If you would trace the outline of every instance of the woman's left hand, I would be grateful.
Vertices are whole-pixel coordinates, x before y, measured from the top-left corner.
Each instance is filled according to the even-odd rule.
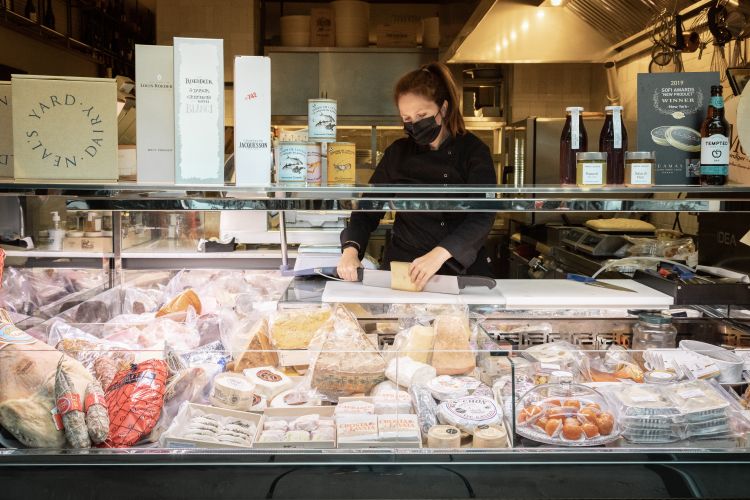
[[[418,288],[421,292],[429,280],[443,265],[452,255],[444,248],[440,247],[436,247],[426,254],[414,260],[411,264],[409,270],[409,275],[411,280]]]

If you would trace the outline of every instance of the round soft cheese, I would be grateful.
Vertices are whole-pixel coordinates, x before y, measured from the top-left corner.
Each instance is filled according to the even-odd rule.
[[[507,434],[504,427],[501,423],[500,425],[480,425],[475,428],[473,439],[473,448],[503,448],[507,447]]]
[[[219,407],[238,410],[246,410],[252,405],[255,386],[251,381],[241,375],[230,373],[221,373],[215,377],[210,397],[212,404]]]
[[[454,426],[448,425],[436,425],[431,428],[428,433],[428,448],[460,448],[461,442],[461,431]]]
[[[438,418],[441,423],[453,425],[464,431],[472,433],[475,428],[480,425],[490,425],[502,422],[502,411],[499,405],[492,399],[481,397],[469,396],[441,403],[438,407]]]

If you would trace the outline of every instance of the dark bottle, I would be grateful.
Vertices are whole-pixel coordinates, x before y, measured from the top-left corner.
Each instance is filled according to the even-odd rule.
[[[27,0],[25,6],[24,13],[25,17],[35,23],[38,22],[38,16],[34,0]]]
[[[52,0],[47,0],[44,12],[43,19],[43,25],[50,29],[55,30],[55,16],[53,11]]]
[[[560,143],[560,183],[571,185],[576,184],[576,152],[587,152],[587,135],[581,115],[583,111],[583,107],[568,107],[566,110],[566,121],[562,133]]]
[[[711,86],[711,97],[706,118],[701,125],[701,155],[700,180],[702,185],[714,186],[726,184],[728,175],[729,161],[729,125],[724,115],[724,101],[722,95],[722,86]]]
[[[608,106],[605,108],[606,114],[605,122],[600,134],[599,143],[599,151],[607,153],[606,185],[620,185],[624,183],[624,154],[628,146],[628,142],[627,133],[622,118],[622,106]]]

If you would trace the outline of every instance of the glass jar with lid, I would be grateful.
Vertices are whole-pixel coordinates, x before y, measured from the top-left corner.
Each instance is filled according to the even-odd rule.
[[[635,356],[642,364],[643,360],[643,351],[654,348],[676,348],[676,342],[677,330],[672,323],[672,318],[657,314],[640,314],[638,323],[633,326],[632,348]]]
[[[576,154],[576,184],[581,187],[599,187],[605,185],[607,158],[607,153],[601,152],[582,152]]]
[[[655,184],[656,167],[655,169],[656,158],[654,152],[638,151],[629,151],[625,153],[625,185],[629,187],[649,187]]]

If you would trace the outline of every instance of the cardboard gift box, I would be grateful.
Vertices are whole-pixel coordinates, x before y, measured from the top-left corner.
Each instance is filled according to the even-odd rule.
[[[175,180],[174,158],[175,138],[173,73],[174,69],[173,56],[173,48],[168,46],[135,45],[136,67],[137,102],[136,110],[137,130],[137,178],[139,183],[162,183],[173,184]]]
[[[0,179],[5,178],[13,178],[14,174],[13,165],[14,158],[13,153],[12,109],[11,82],[0,82]]]
[[[234,105],[234,119],[235,169],[237,186],[269,185],[271,180],[271,61],[269,57],[249,56],[237,56],[235,60]]]
[[[174,82],[175,140],[175,180],[176,184],[199,185],[224,185],[224,152],[225,146],[224,123],[224,70],[223,39],[182,38],[176,37],[174,41]]]
[[[117,95],[115,79],[24,75],[12,75],[13,106],[14,168],[15,178],[19,180],[82,181],[113,182],[118,179],[117,148]]]

